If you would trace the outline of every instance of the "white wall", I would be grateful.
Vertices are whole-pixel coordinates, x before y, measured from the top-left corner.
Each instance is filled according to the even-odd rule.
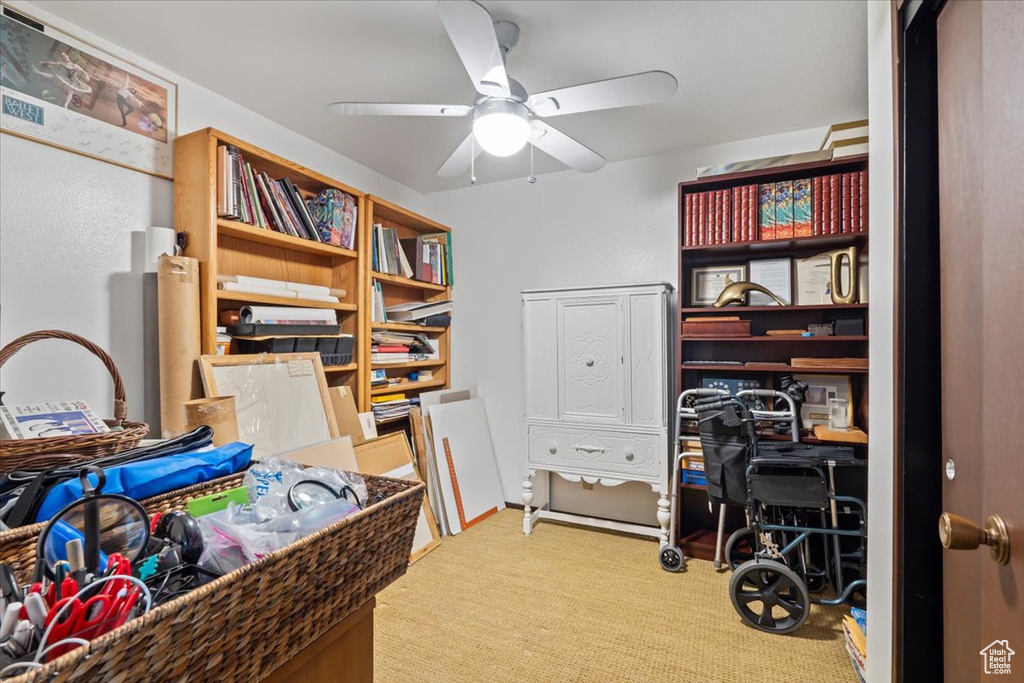
[[[520,502],[520,482],[525,473],[525,454],[521,446],[522,402],[522,342],[520,290],[533,288],[596,285],[651,281],[678,282],[677,217],[677,183],[694,178],[698,166],[818,149],[824,128],[806,130],[610,164],[594,175],[568,171],[539,177],[533,186],[524,179],[477,186],[426,196],[426,214],[457,229],[454,245],[458,256],[454,300],[458,322],[453,331],[453,369],[461,384],[476,384],[486,400],[506,500]],[[654,524],[655,499],[649,487],[641,484],[584,491],[579,484],[555,481],[553,502],[558,508],[615,517]]]
[[[143,346],[142,278],[139,252],[142,232],[150,225],[173,225],[173,183],[8,135],[0,136],[0,344],[27,332],[51,327],[77,332],[109,350],[124,376],[132,419],[144,419],[142,397],[146,394],[145,367],[156,360]],[[13,6],[179,84],[179,135],[211,125],[367,192],[372,192],[415,210],[422,208],[420,194],[183,78],[23,2]],[[3,368],[2,384],[9,402],[27,402],[68,398],[85,399],[105,416],[111,416],[112,387],[103,367],[86,353],[58,341],[29,346]]]
[[[868,488],[870,511],[868,519],[868,597],[869,631],[867,665],[867,680],[873,683],[890,680],[892,667],[893,561],[892,537],[894,526],[893,502],[894,432],[893,428],[895,385],[893,370],[896,344],[894,325],[895,288],[894,221],[894,133],[892,6],[888,0],[868,1],[868,43],[870,152],[869,181],[869,219],[872,235],[869,268],[871,335],[869,344],[871,400],[869,410],[869,444],[870,462]]]

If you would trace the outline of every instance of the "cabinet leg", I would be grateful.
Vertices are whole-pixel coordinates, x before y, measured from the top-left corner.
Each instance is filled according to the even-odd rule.
[[[667,493],[661,493],[658,502],[657,518],[661,528],[660,539],[660,545],[663,546],[670,543],[669,534],[669,525],[671,516],[670,507],[670,501]]]
[[[532,477],[528,475],[523,479],[522,490],[522,499],[524,507],[523,532],[525,536],[532,534],[532,515],[531,504],[534,498],[533,489]]]

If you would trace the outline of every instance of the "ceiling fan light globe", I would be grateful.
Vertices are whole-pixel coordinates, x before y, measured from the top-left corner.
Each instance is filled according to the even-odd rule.
[[[505,100],[486,103],[479,108],[473,124],[473,133],[476,140],[483,150],[494,156],[503,157],[511,156],[521,150],[529,140],[531,128],[526,107],[521,104]]]

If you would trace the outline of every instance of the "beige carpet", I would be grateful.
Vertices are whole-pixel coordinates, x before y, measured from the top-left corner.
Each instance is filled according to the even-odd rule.
[[[522,511],[507,510],[455,537],[446,537],[440,546],[409,569],[407,575],[379,594],[375,618],[375,679],[382,682],[627,681],[664,682],[693,681],[855,682],[856,678],[842,643],[841,609],[815,607],[803,628],[791,636],[769,635],[745,626],[733,610],[728,594],[729,573],[716,573],[710,562],[690,560],[684,573],[670,574],[658,567],[655,541],[541,521],[530,538],[521,534]]]

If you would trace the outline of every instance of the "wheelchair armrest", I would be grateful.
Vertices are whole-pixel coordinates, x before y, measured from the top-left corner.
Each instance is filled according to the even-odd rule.
[[[821,463],[818,458],[806,457],[796,455],[792,456],[757,456],[750,459],[749,466],[778,466],[808,468],[820,469]]]

